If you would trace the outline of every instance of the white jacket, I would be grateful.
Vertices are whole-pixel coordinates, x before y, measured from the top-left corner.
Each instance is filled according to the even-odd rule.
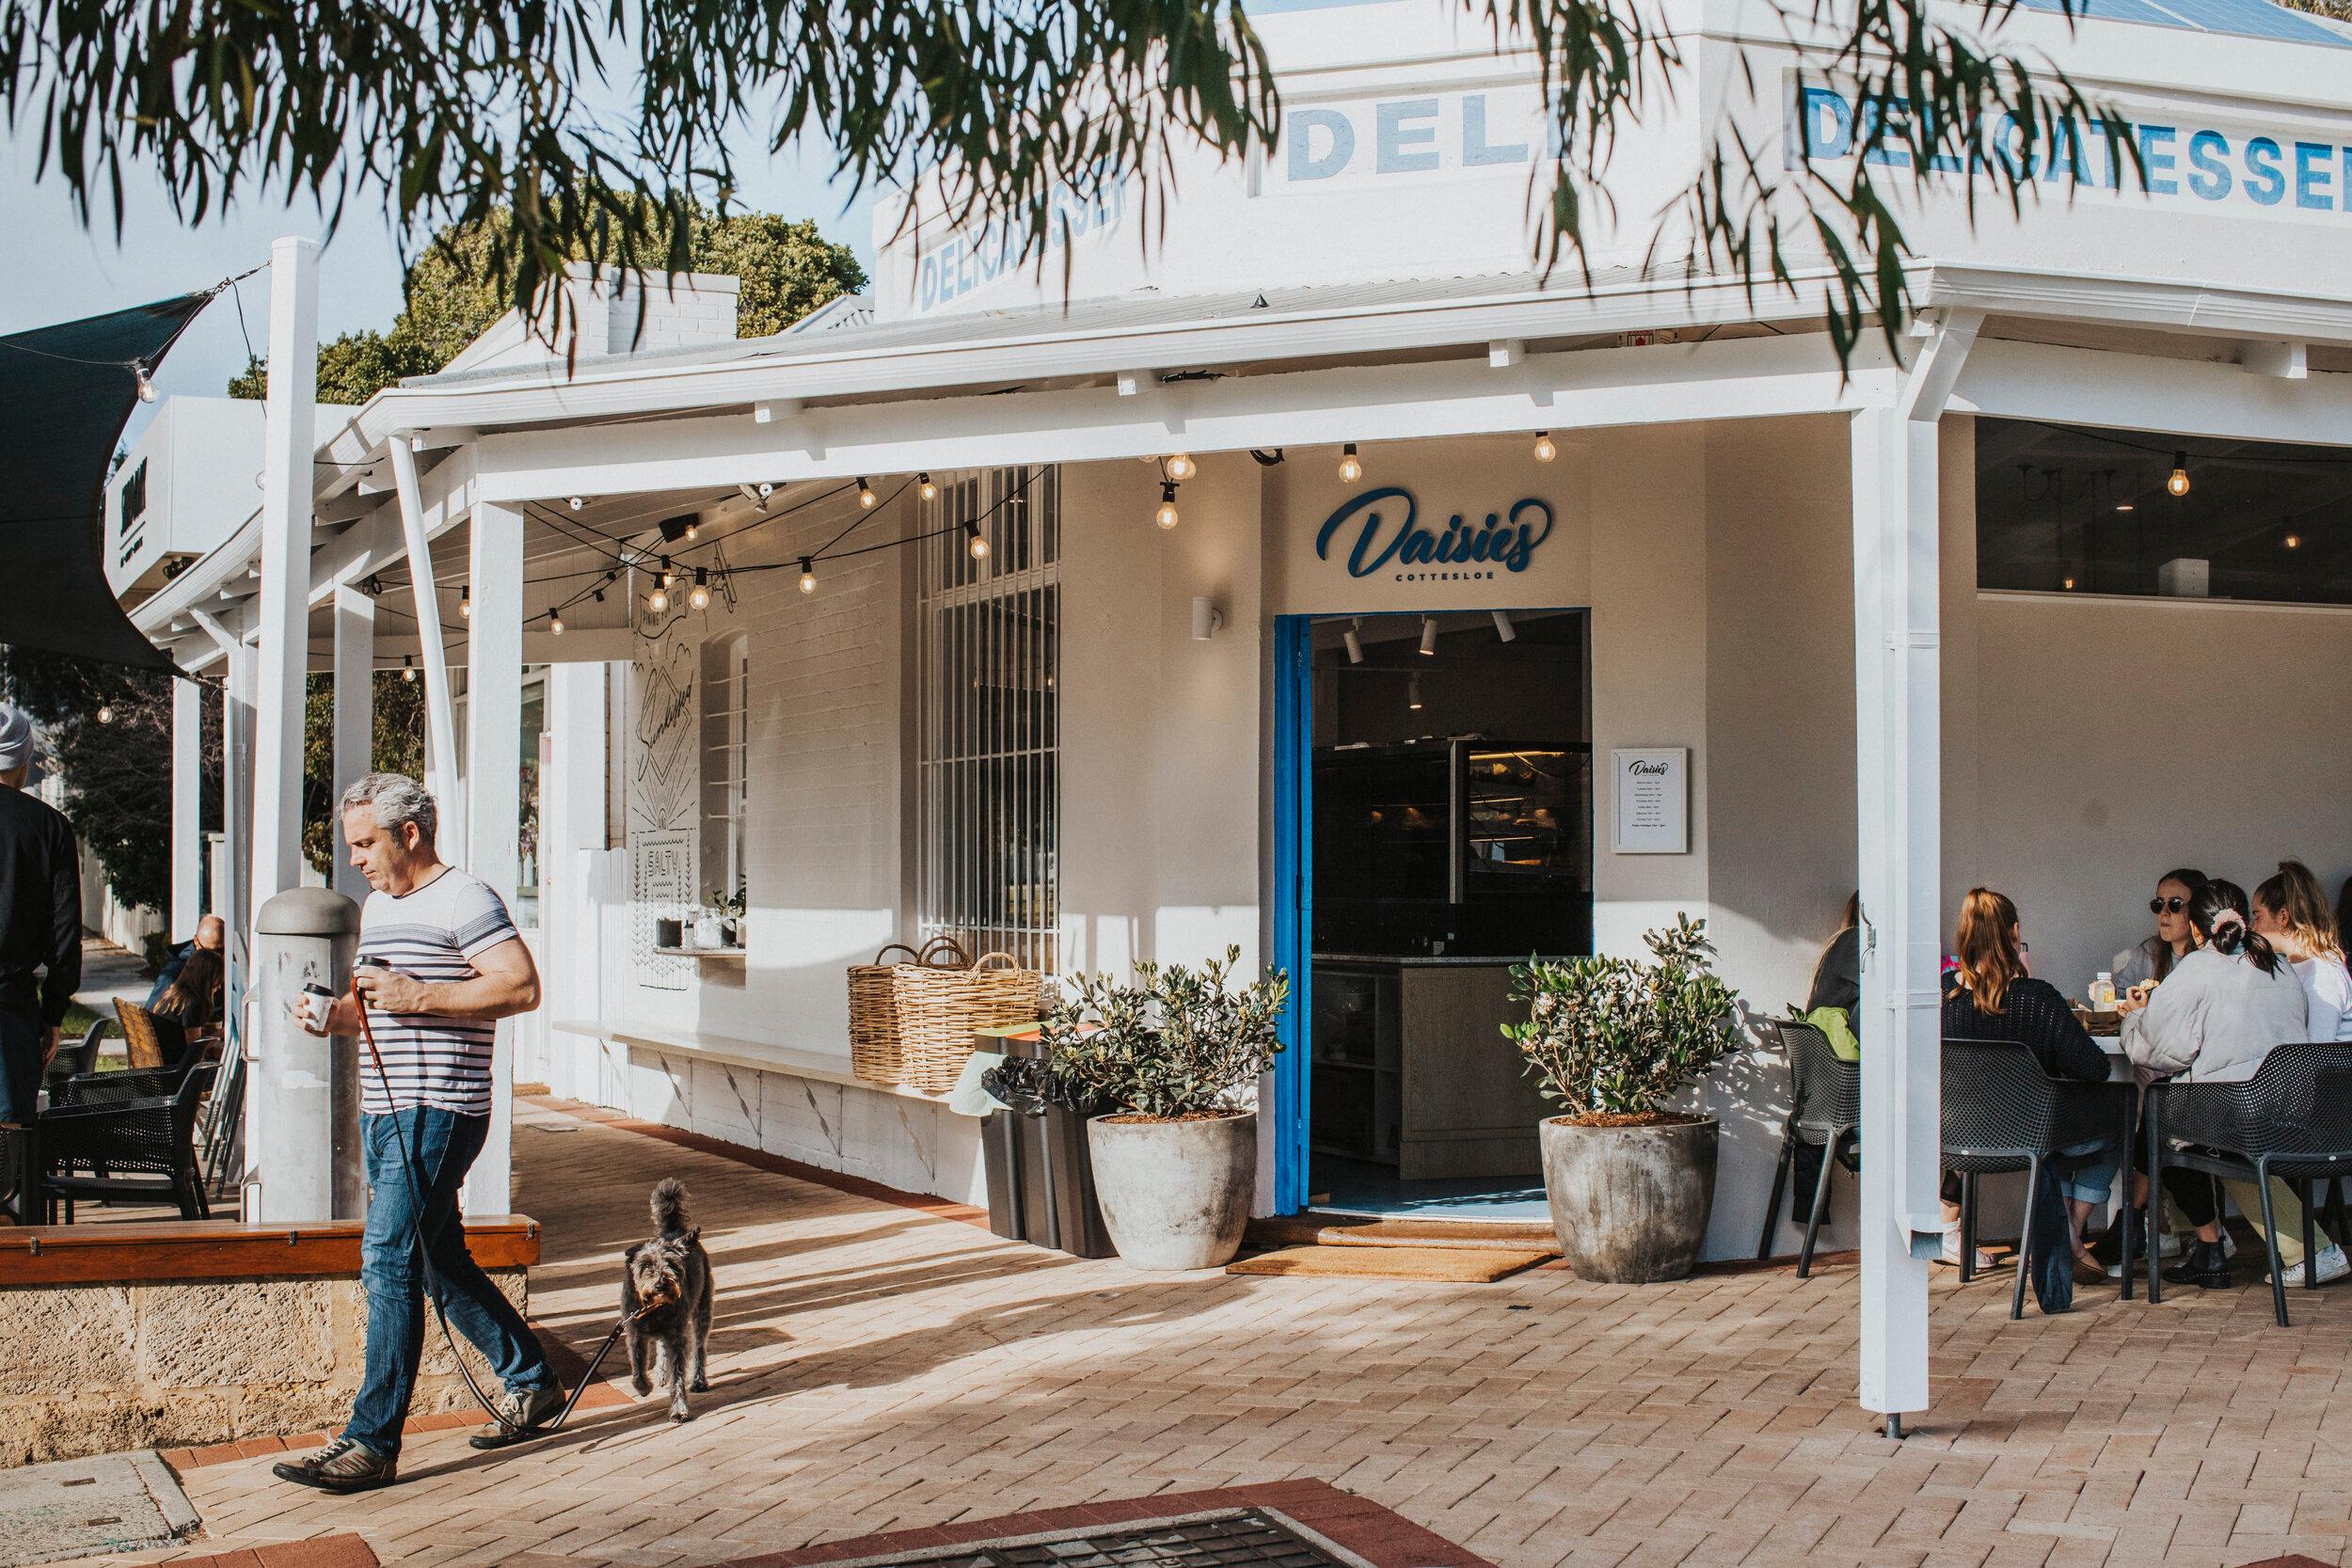
[[[2241,955],[2225,955],[2208,946],[2183,957],[2142,1010],[2129,1016],[2122,1036],[2123,1050],[2133,1062],[2155,1073],[2195,1082],[2242,1082],[2253,1077],[2264,1056],[2275,1046],[2306,1038],[2307,1009],[2304,986],[2283,957],[2268,975]]]

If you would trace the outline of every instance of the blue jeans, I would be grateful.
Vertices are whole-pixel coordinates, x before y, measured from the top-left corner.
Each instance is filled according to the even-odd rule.
[[[507,1388],[552,1387],[557,1380],[541,1346],[519,1314],[466,1251],[456,1196],[486,1136],[488,1118],[424,1106],[362,1117],[362,1142],[371,1198],[362,1242],[361,1275],[369,1305],[363,1381],[343,1435],[388,1459],[397,1455],[421,1357],[424,1324],[420,1261],[419,1191],[423,1200],[422,1228],[445,1311],[453,1326],[482,1352]],[[404,1163],[401,1132],[417,1164],[415,1188]]]
[[[2060,1178],[2058,1182],[2061,1195],[2067,1198],[2097,1205],[2106,1203],[2111,1191],[2115,1170],[2112,1164],[2102,1163],[2085,1165]],[[2063,1148],[2059,1152],[2071,1156],[2112,1153],[2107,1141],[2094,1141]]]

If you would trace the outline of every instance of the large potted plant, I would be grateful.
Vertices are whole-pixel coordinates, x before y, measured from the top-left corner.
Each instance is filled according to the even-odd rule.
[[[1544,1097],[1565,1112],[1542,1123],[1539,1132],[1549,1209],[1564,1255],[1580,1278],[1638,1284],[1683,1277],[1696,1263],[1711,1211],[1719,1127],[1714,1117],[1662,1109],[1668,1099],[1707,1073],[1738,1045],[1731,1020],[1738,996],[1712,973],[1705,923],[1682,914],[1674,927],[1645,933],[1650,960],[1596,956],[1533,961],[1514,969],[1517,997],[1531,1004],[1527,1021],[1502,1028],[1523,1053]]]
[[[1228,983],[1240,950],[1232,947],[1199,969],[1138,961],[1128,984],[1106,975],[1078,976],[1042,1025],[1058,1093],[1072,1103],[1104,1107],[1087,1125],[1096,1195],[1105,1228],[1122,1259],[1137,1269],[1174,1271],[1221,1266],[1237,1253],[1248,1221],[1258,1163],[1255,1112],[1240,1104],[1282,1048],[1276,1030],[1288,995],[1287,975],[1277,970],[1241,987]]]

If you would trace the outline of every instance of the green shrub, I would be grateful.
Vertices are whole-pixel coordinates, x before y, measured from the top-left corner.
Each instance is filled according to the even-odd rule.
[[[1108,974],[1080,975],[1064,982],[1072,993],[1056,1005],[1043,1024],[1059,1094],[1073,1104],[1096,1104],[1113,1112],[1168,1118],[1231,1109],[1233,1095],[1261,1078],[1283,1046],[1276,1031],[1288,997],[1288,974],[1275,970],[1238,989],[1228,986],[1240,949],[1230,946],[1223,957],[1194,970],[1183,965],[1134,964],[1132,983],[1121,984]]]
[[[1704,1075],[1738,1046],[1730,1022],[1738,995],[1713,974],[1705,923],[1678,913],[1676,926],[1645,934],[1653,961],[1597,956],[1531,961],[1513,970],[1515,998],[1531,1003],[1529,1020],[1502,1029],[1524,1055],[1544,1097],[1573,1117],[1648,1117],[1658,1116],[1665,1100]]]

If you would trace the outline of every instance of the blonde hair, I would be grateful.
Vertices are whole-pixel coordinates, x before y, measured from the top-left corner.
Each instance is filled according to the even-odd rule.
[[[2278,873],[2257,886],[2255,898],[2281,920],[2296,945],[2310,956],[2344,958],[2341,933],[2317,877],[2301,862],[2290,859],[2280,863]]]
[[[1982,1014],[2000,1016],[2009,990],[2028,973],[2015,933],[2019,918],[2015,905],[2008,896],[1979,886],[1971,890],[1964,899],[1955,937],[1958,980]]]

